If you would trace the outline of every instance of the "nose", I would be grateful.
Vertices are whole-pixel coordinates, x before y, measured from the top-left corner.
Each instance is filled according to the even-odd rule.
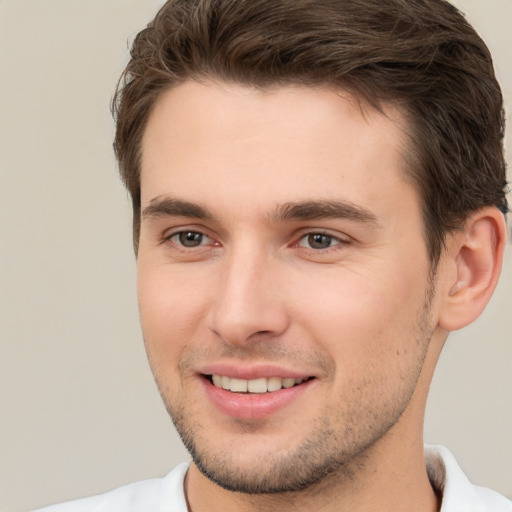
[[[218,279],[218,284],[211,311],[211,328],[225,343],[236,346],[240,346],[259,340],[268,340],[278,337],[288,328],[289,321],[282,289],[279,285],[279,264],[264,255],[256,254],[252,251],[239,251],[223,262],[223,267]]]

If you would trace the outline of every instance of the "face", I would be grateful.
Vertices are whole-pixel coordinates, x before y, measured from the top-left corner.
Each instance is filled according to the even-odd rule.
[[[142,147],[142,217],[138,264],[138,290],[141,319],[149,360],[164,401],[198,468],[225,489],[256,493],[303,489],[356,460],[361,460],[408,416],[434,327],[431,303],[432,288],[418,195],[402,175],[404,138],[399,114],[388,109],[387,116],[365,108],[347,93],[300,87],[286,87],[265,91],[230,85],[187,82],[165,93],[150,116]]]

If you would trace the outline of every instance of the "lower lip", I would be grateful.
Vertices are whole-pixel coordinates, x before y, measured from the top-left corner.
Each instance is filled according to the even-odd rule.
[[[296,400],[308,389],[312,386],[315,379],[308,380],[298,385],[288,388],[284,388],[278,391],[258,394],[235,393],[214,386],[209,380],[202,378],[204,388],[208,397],[219,410],[224,414],[233,418],[249,420],[255,420],[264,418],[284,408],[292,403]]]

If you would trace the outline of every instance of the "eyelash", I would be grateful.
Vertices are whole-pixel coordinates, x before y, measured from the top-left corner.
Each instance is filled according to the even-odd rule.
[[[295,245],[298,247],[303,247],[310,250],[317,252],[323,252],[333,248],[340,245],[348,244],[348,241],[334,235],[333,235],[319,231],[312,231],[302,235],[298,241]],[[318,238],[321,237],[328,239],[329,243],[328,247],[312,247],[312,243],[320,243],[317,239],[313,242],[314,238]],[[307,247],[301,244],[305,240],[307,240],[309,244]]]
[[[339,245],[347,245],[349,241],[328,233],[317,231],[311,231],[301,235],[297,242],[295,242],[291,247],[300,247],[315,252],[325,252]],[[169,242],[185,250],[192,250],[209,244],[203,243],[205,239],[214,242],[213,246],[219,246],[220,244],[216,242],[209,236],[203,232],[191,229],[185,230],[177,231],[163,237],[162,243]],[[314,243],[322,244],[318,238],[326,240],[329,244],[325,247],[312,247]],[[189,246],[185,245],[186,240],[183,237],[188,237],[189,241],[193,243],[195,239],[200,238],[198,244]],[[307,246],[303,244],[303,241],[307,241],[309,245]]]
[[[193,249],[204,246],[203,240],[205,239],[213,241],[213,239],[206,234],[200,231],[191,229],[189,230],[183,230],[172,233],[163,237],[163,242],[170,242],[184,249],[185,250],[189,249]],[[201,239],[198,245],[186,246],[183,239],[180,237],[191,235],[193,236],[190,237],[191,241],[199,236]],[[172,240],[177,238],[179,240]],[[218,245],[216,242],[214,245]]]

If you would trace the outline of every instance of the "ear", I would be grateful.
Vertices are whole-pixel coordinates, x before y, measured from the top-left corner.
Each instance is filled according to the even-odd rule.
[[[448,331],[458,330],[475,321],[485,308],[493,293],[500,276],[506,239],[506,224],[504,214],[494,207],[486,207],[473,213],[468,217],[463,229],[452,234],[447,241],[447,249],[442,258],[441,264],[443,275],[440,293],[439,326]]]

